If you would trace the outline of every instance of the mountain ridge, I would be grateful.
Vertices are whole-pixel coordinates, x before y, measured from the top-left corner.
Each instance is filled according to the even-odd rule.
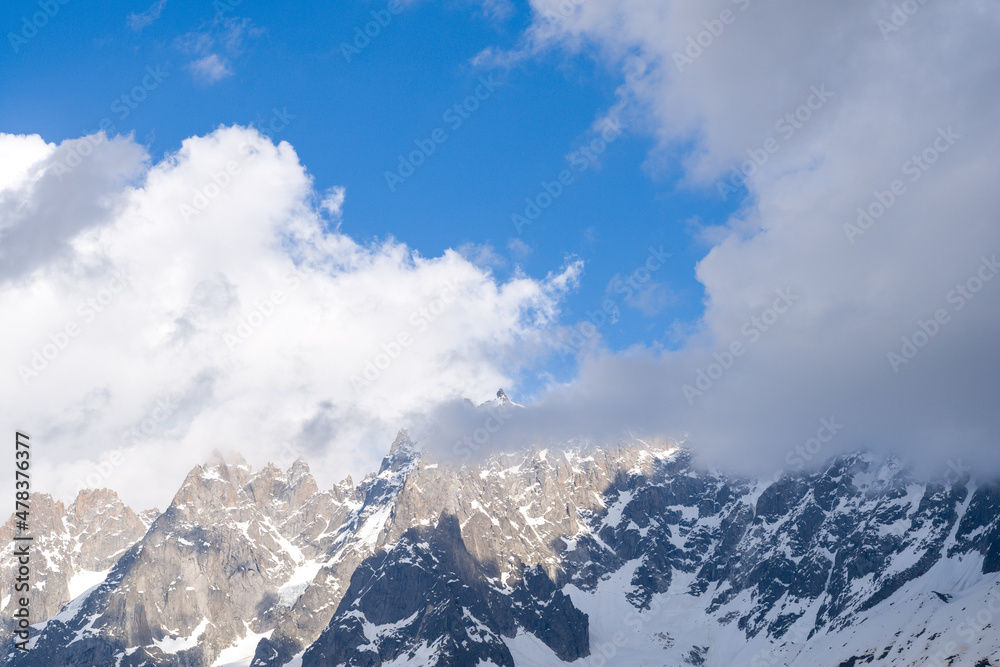
[[[957,634],[970,629],[956,600],[988,611],[994,595],[1000,612],[997,553],[1000,548],[1000,485],[959,478],[941,484],[916,481],[895,461],[858,453],[833,458],[820,471],[788,473],[774,480],[745,479],[696,469],[684,448],[633,441],[596,449],[539,449],[491,454],[482,463],[457,465],[433,459],[401,432],[379,468],[355,486],[350,480],[320,490],[303,460],[282,471],[271,464],[255,472],[239,457],[192,468],[168,509],[120,556],[98,587],[69,601],[37,631],[30,654],[7,654],[12,665],[102,664],[304,666],[334,664],[594,664],[611,651],[617,660],[729,665],[734,658],[766,664],[839,664],[818,657],[821,646],[847,660],[882,656],[883,664],[920,664],[934,654],[924,637],[950,635],[958,655],[990,660],[1000,649],[986,631]],[[874,622],[888,622],[906,607],[912,630],[901,622],[877,641],[862,631]],[[419,591],[427,604],[418,609],[398,596]],[[897,632],[891,649],[881,640]]]

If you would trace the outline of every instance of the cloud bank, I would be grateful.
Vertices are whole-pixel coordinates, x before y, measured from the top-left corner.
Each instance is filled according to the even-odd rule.
[[[578,379],[543,396],[525,421],[539,438],[631,429],[685,438],[707,463],[760,472],[781,468],[833,416],[843,427],[823,445],[822,456],[859,446],[902,454],[928,474],[942,473],[950,458],[992,474],[1000,472],[1000,411],[996,410],[1000,361],[1000,280],[995,280],[1000,249],[1000,129],[997,125],[1000,7],[974,0],[949,3],[851,1],[825,4],[716,0],[708,3],[564,0],[532,0],[536,20],[518,50],[509,53],[483,52],[476,61],[513,64],[550,49],[590,53],[621,72],[621,112],[656,139],[647,165],[653,178],[667,165],[682,164],[682,187],[743,199],[745,205],[723,226],[702,231],[716,243],[696,268],[707,294],[703,319],[677,352],[637,349],[621,355],[586,352]]]

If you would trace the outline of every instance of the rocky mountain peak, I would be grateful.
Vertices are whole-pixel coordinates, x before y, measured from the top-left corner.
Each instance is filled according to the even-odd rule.
[[[420,454],[410,437],[407,429],[401,429],[390,447],[388,455],[384,457],[377,475],[382,475],[387,472],[407,474],[420,458]]]
[[[249,465],[240,453],[233,451],[223,451],[215,449],[206,460],[203,466],[206,469],[222,468],[229,469],[238,469],[249,470]]]
[[[305,459],[300,456],[292,463],[287,472],[290,481],[293,485],[299,479],[311,474],[311,471],[309,466]]]
[[[100,489],[81,489],[76,498],[67,511],[68,517],[77,522],[87,520],[99,514],[115,510],[124,505],[116,492],[110,489],[104,488]]]
[[[484,409],[504,409],[512,407],[523,407],[522,405],[511,400],[507,395],[502,388],[497,390],[495,398],[490,399],[479,405],[477,407]]]
[[[413,443],[410,437],[407,429],[401,429],[398,432],[396,437],[390,446],[389,455],[390,457],[409,454],[413,447]]]
[[[150,508],[152,509],[144,510],[139,513],[139,517],[144,526],[148,529],[156,519],[160,516],[161,512],[158,508]]]
[[[252,475],[246,484],[246,489],[259,507],[271,504],[285,508],[298,508],[319,490],[307,464],[300,457],[287,471],[283,471],[272,463],[268,463],[264,469]]]

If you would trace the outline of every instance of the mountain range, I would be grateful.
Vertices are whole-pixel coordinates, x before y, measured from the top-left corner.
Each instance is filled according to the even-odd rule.
[[[960,469],[933,481],[917,479],[896,459],[860,452],[833,457],[818,468],[754,479],[698,468],[683,445],[630,438],[600,447],[568,446],[493,453],[465,462],[430,454],[401,431],[376,473],[322,490],[301,458],[284,471],[273,465],[255,471],[239,455],[217,456],[190,471],[166,511],[133,512],[110,490],[83,490],[69,507],[44,494],[32,494],[33,574],[30,652],[13,649],[14,516],[0,530],[0,602],[5,664],[20,667],[277,667],[442,665],[485,667],[643,665],[959,665],[1000,666],[1000,482],[974,479]]]

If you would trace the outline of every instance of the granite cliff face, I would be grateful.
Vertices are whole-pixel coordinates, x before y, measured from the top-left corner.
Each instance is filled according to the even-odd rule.
[[[30,653],[8,653],[6,663],[21,666],[155,666],[486,665],[841,665],[868,661],[889,665],[1000,664],[1000,486],[959,475],[932,483],[914,479],[894,461],[861,454],[838,457],[817,472],[785,474],[774,480],[739,479],[694,468],[683,448],[633,441],[594,450],[567,448],[497,454],[473,465],[435,461],[401,433],[377,473],[321,491],[302,460],[285,472],[271,466],[254,473],[242,459],[216,459],[191,471],[168,509],[147,528],[108,491],[93,492],[66,511],[50,501],[52,525],[73,526],[47,547],[57,567],[44,572],[48,620],[37,625]],[[65,583],[84,568],[111,569],[95,589],[70,597]]]

